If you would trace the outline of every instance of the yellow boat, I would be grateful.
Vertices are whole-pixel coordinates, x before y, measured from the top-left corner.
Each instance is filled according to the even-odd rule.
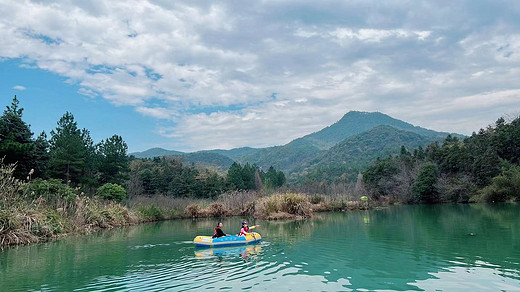
[[[193,241],[196,246],[221,246],[240,245],[257,242],[261,240],[261,235],[255,232],[251,232],[244,236],[239,236],[235,235],[225,236],[217,238],[213,238],[210,236],[199,236],[195,237]]]

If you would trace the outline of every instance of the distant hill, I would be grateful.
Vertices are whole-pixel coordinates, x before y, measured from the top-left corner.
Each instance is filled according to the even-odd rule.
[[[168,150],[161,148],[152,148],[141,152],[137,152],[131,153],[128,155],[132,155],[137,158],[151,158],[165,156],[169,156],[173,155],[176,156],[184,154],[183,152],[176,151],[172,150]]]
[[[198,164],[207,167],[216,167],[218,171],[224,172],[228,170],[231,165],[234,161],[230,158],[226,156],[217,153],[199,152],[190,153],[184,154],[180,156],[183,161],[194,164]]]
[[[154,148],[141,152],[135,152],[130,154],[137,158],[150,158],[168,156],[174,156],[179,157],[187,164],[196,164],[201,165],[205,167],[214,167],[221,171],[227,171],[231,165],[234,161],[227,156],[217,153],[206,152],[202,151],[190,153],[185,153],[178,151],[168,150],[160,148]]]
[[[318,155],[295,173],[292,178],[305,176],[320,181],[331,181],[346,173],[351,175],[350,180],[354,179],[358,171],[362,169],[372,161],[380,157],[385,157],[391,154],[399,153],[401,146],[405,146],[408,150],[412,150],[420,146],[425,146],[436,140],[440,140],[445,137],[433,135],[427,136],[385,125],[381,125],[366,131],[350,137],[337,144],[328,150]]]
[[[385,114],[378,112],[367,112],[351,111],[346,114],[337,122],[317,132],[305,136],[299,139],[310,141],[314,145],[321,149],[328,149],[347,138],[371,129],[378,126],[383,125],[391,126],[395,128],[412,132],[427,137],[445,137],[451,133],[443,132],[438,132],[413,125],[391,117]]]
[[[411,139],[406,143],[401,144],[406,146],[414,144],[421,145],[425,139],[429,141],[446,137],[449,133],[435,131],[415,126],[382,113],[376,112],[365,112],[351,111],[346,114],[337,122],[321,130],[294,140],[286,145],[263,148],[240,147],[229,150],[220,149],[200,151],[188,154],[176,151],[171,151],[159,148],[155,148],[142,152],[132,153],[135,157],[149,158],[157,156],[172,155],[185,156],[191,163],[200,163],[206,165],[215,165],[221,168],[231,164],[233,160],[242,163],[256,164],[264,170],[272,166],[288,174],[295,173],[304,173],[310,169],[323,166],[328,163],[335,163],[344,155],[351,164],[370,159],[377,153],[378,149],[382,151],[380,156],[384,156],[385,151],[392,148],[402,140]],[[352,140],[347,139],[368,131],[367,136],[363,135]],[[396,140],[386,141],[383,132],[387,133],[389,137]],[[357,151],[348,147],[360,147],[364,150]],[[216,156],[201,155],[202,153],[220,155]],[[312,162],[320,159],[324,159],[323,163]],[[377,128],[378,130],[371,132],[370,130]],[[358,145],[361,143],[367,143],[367,145]],[[333,151],[327,155],[329,149]],[[355,158],[356,153],[361,156]],[[455,136],[463,137],[461,135],[455,134]],[[399,135],[395,130],[400,130]],[[228,160],[220,156],[226,156]],[[334,154],[334,152],[343,154]]]
[[[259,149],[255,152],[251,152],[239,158],[238,161],[242,163],[249,163],[257,165],[263,169],[267,169],[271,166],[286,173],[289,173],[306,162],[316,157],[320,153],[320,149],[308,141],[299,139],[297,139],[283,146],[277,146]]]
[[[239,162],[246,163],[244,162],[254,163],[263,168],[268,167],[272,165],[288,174],[296,171],[309,162],[322,156],[322,152],[329,149],[338,143],[350,137],[372,129],[379,126],[389,126],[425,137],[436,139],[442,139],[450,133],[444,132],[439,132],[419,127],[413,125],[378,112],[363,112],[351,111],[346,114],[337,122],[319,131],[294,140],[285,145],[265,148],[250,152],[245,155],[236,158]],[[385,144],[384,140],[378,142]]]
[[[219,154],[224,155],[234,160],[238,161],[245,156],[249,155],[253,155],[264,148],[239,147],[241,148],[236,148],[228,150],[218,149],[212,150],[208,150],[198,151],[200,152],[215,153]]]

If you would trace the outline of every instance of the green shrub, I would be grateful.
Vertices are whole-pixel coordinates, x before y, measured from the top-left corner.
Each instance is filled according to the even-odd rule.
[[[436,165],[432,163],[426,163],[420,170],[419,174],[412,187],[412,191],[417,202],[436,203],[439,199],[439,195],[436,186],[438,179],[439,174]]]
[[[512,199],[516,200],[520,200],[520,166],[515,166],[503,171],[501,175],[497,176],[492,179],[492,183],[488,186],[481,190],[480,195],[480,199],[487,202],[501,202]]]
[[[39,237],[47,238],[55,236],[55,235],[65,233],[67,230],[66,226],[65,219],[61,216],[54,210],[42,210],[41,213],[31,214],[34,216],[26,216],[26,221],[31,220],[28,218],[33,218],[33,222],[30,229],[31,233]]]
[[[15,165],[11,164],[7,165],[3,163],[3,158],[0,157],[0,208],[9,208],[16,204],[19,204],[21,200],[19,190],[23,183],[19,180],[14,177]]]
[[[115,201],[120,202],[126,198],[126,190],[121,186],[117,184],[107,183],[102,186],[98,188],[97,195],[102,199],[107,200],[111,200]]]
[[[75,190],[65,184],[60,180],[56,179],[52,179],[44,180],[39,178],[34,180],[29,183],[22,185],[21,190],[26,198],[33,200],[40,198],[44,198],[48,203],[56,205],[62,202],[70,203],[74,201],[76,194]]]
[[[161,209],[153,205],[150,205],[146,206],[139,206],[138,211],[144,219],[148,221],[152,221],[161,220],[165,218],[165,217]]]
[[[344,210],[347,206],[347,205],[346,201],[342,200],[335,200],[330,203],[330,207],[332,211],[340,211]]]
[[[0,210],[0,235],[9,232],[7,231],[12,231],[22,227],[22,223],[16,213],[16,210],[12,209],[2,209],[4,210]]]

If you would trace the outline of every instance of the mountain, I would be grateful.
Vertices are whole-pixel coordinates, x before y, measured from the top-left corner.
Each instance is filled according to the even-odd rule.
[[[185,153],[177,151],[162,149],[164,148],[152,148],[141,152],[137,152],[131,153],[128,155],[132,155],[137,158],[151,158],[165,156],[169,156],[173,155],[177,156]]]
[[[395,128],[391,126],[384,125],[380,125],[369,130],[350,137],[337,144],[328,150],[318,155],[294,173],[293,178],[307,176],[307,178],[315,179],[319,181],[331,181],[345,174],[350,175],[350,180],[355,179],[357,172],[365,167],[372,161],[380,157],[385,157],[391,154],[398,154],[402,145],[409,150],[415,149],[420,146],[425,146],[436,140],[442,140],[444,136],[427,135],[422,135],[409,131]]]
[[[321,149],[328,149],[347,138],[371,129],[378,126],[383,125],[391,126],[395,128],[412,132],[423,136],[440,138],[445,137],[451,133],[443,132],[438,132],[413,125],[391,117],[385,114],[378,112],[367,112],[351,111],[346,114],[337,122],[317,132],[305,136],[299,139],[310,141],[312,144]]]
[[[419,127],[413,125],[378,112],[365,112],[351,111],[346,114],[337,122],[319,131],[294,140],[285,145],[259,149],[255,152],[251,152],[241,157],[236,158],[238,162],[256,164],[262,168],[266,168],[271,165],[278,169],[283,171],[288,174],[301,169],[302,166],[319,157],[326,151],[338,143],[350,137],[370,130],[379,126],[390,126],[396,129],[410,132],[422,137],[428,137],[432,139],[442,139],[450,133],[443,132],[439,132]],[[382,139],[379,143],[386,143]]]
[[[312,161],[319,159],[334,162],[332,158],[328,160],[328,156],[338,158],[331,154],[326,155],[327,151],[344,142],[342,148],[335,148],[335,152],[346,151],[348,159],[360,159],[364,161],[373,156],[372,154],[377,148],[388,144],[389,149],[394,146],[393,141],[386,141],[382,132],[401,131],[407,132],[407,135],[416,134],[409,139],[414,140],[420,145],[425,139],[429,141],[446,137],[449,133],[435,131],[415,126],[382,113],[376,112],[365,112],[351,111],[346,114],[337,122],[321,130],[294,140],[285,145],[263,148],[240,147],[229,150],[218,149],[195,152],[189,154],[205,153],[225,156],[237,162],[255,164],[263,169],[267,169],[271,166],[288,174],[295,173],[304,173],[310,169],[324,165]],[[370,156],[354,158],[355,149],[347,149],[347,147],[363,147],[354,143],[354,140],[344,141],[349,138],[366,132],[370,132],[363,138],[358,138],[370,144],[374,151],[366,149],[359,152]],[[191,160],[208,165],[215,163],[222,169],[230,162],[221,157],[200,156]],[[167,155],[186,155],[181,152],[164,150],[160,148],[155,148],[139,153],[137,157],[153,157],[162,151]],[[392,128],[381,128],[374,132],[369,131],[376,128],[380,126],[387,126]],[[402,133],[398,134],[394,132],[390,137],[405,135]],[[411,145],[411,141],[409,141],[403,145]],[[463,137],[456,133],[455,136]],[[384,147],[380,151],[386,151]],[[395,143],[401,141],[397,139]]]
[[[288,173],[310,160],[316,157],[316,156],[321,150],[310,142],[306,140],[297,139],[285,145],[263,148],[259,149],[255,152],[248,153],[238,159],[239,162],[244,163],[256,164],[261,168],[266,170],[271,166],[286,173]]]

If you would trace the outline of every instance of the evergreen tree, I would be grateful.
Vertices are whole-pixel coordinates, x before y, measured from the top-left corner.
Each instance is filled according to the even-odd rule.
[[[37,138],[34,143],[34,150],[33,154],[34,166],[34,173],[33,178],[37,177],[42,178],[47,178],[47,166],[50,158],[49,147],[49,143],[47,140],[47,134],[43,131]]]
[[[114,134],[113,136],[105,140],[101,141],[98,147],[101,158],[99,167],[100,179],[101,184],[110,183],[122,184],[126,178],[126,174],[129,170],[128,166],[129,162],[127,154],[128,147],[122,137]]]
[[[256,188],[255,181],[255,173],[257,168],[256,165],[251,165],[247,162],[242,169],[242,179],[244,183],[244,189],[249,190],[253,190]]]
[[[34,166],[34,162],[32,158],[32,154],[34,149],[34,144],[32,140],[32,133],[28,124],[27,124],[22,120],[23,108],[19,108],[19,102],[16,96],[14,96],[11,105],[6,107],[0,119],[0,158],[4,158],[4,163],[7,164],[16,163],[17,166],[14,173],[15,177],[25,179],[29,172]]]
[[[277,171],[277,182],[276,186],[279,187],[283,186],[285,184],[286,180],[285,174],[281,171]]]
[[[50,173],[53,177],[63,179],[67,184],[71,183],[79,183],[82,174],[84,170],[87,151],[84,139],[86,135],[79,130],[72,114],[68,112],[66,112],[57,123],[57,128],[51,132],[50,147],[50,156],[49,167]]]
[[[235,162],[233,162],[233,163],[230,167],[227,174],[227,181],[229,185],[230,185],[232,189],[241,190],[247,189],[246,188],[243,178],[243,174],[242,176],[243,169],[241,165]]]
[[[85,157],[79,181],[86,192],[90,194],[94,194],[97,188],[100,184],[98,177],[98,170],[100,162],[100,155],[97,150],[97,147],[92,139],[90,135],[90,131],[84,128],[81,132],[81,136],[83,143],[85,151]],[[122,182],[112,182],[118,184],[122,184]],[[108,182],[102,182],[103,184]]]
[[[413,186],[412,190],[417,201],[428,203],[434,203],[438,201],[438,192],[435,185],[436,185],[439,175],[436,165],[432,163],[427,163],[422,167],[416,180]]]

